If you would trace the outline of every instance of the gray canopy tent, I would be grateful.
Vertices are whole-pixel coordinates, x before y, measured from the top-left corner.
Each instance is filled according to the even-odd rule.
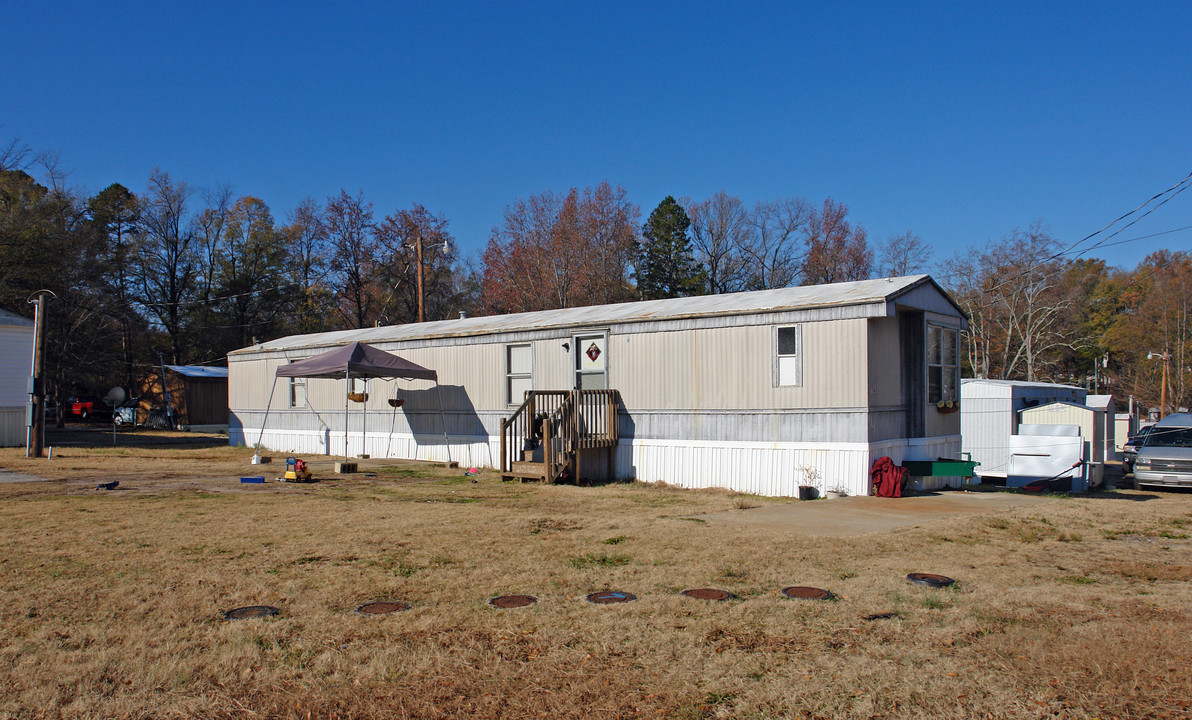
[[[345,401],[344,458],[348,459],[348,423],[349,411],[348,396],[353,378],[364,378],[367,393],[367,380],[371,378],[398,379],[421,379],[435,382],[441,417],[443,413],[441,400],[438,396],[437,372],[360,342],[355,342],[319,355],[292,362],[277,369],[258,440],[258,444],[263,435],[277,383],[276,378],[303,378],[344,379],[346,383]],[[362,403],[362,451],[365,447],[364,441],[366,430],[367,416],[366,401]],[[444,440],[448,442],[445,417],[443,422]],[[447,443],[447,452],[450,460],[450,447]]]

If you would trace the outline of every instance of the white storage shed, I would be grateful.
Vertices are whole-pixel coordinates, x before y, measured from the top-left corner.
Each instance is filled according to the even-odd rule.
[[[29,382],[31,369],[34,328],[33,321],[0,309],[0,448],[25,445]]]
[[[1102,411],[1101,420],[1103,424],[1102,437],[1103,452],[1102,457],[1102,462],[1116,461],[1120,459],[1117,448],[1116,437],[1116,409],[1114,400],[1112,395],[1087,395],[1085,405]]]
[[[971,455],[971,459],[980,463],[975,470],[977,476],[1004,479],[1008,475],[1010,456],[1010,436],[1017,434],[1020,410],[1057,401],[1083,403],[1087,394],[1083,388],[1049,383],[984,379],[964,379],[961,384],[961,421],[962,451]]]
[[[1117,454],[1116,457],[1121,460],[1121,454],[1127,441],[1138,432],[1139,425],[1137,416],[1132,413],[1129,412],[1125,413],[1116,413],[1115,418],[1115,427],[1114,448]]]
[[[352,454],[436,460],[495,467],[512,476],[555,478],[561,466],[594,480],[602,475],[780,496],[797,496],[802,485],[868,495],[870,466],[882,455],[897,461],[956,457],[960,449],[960,418],[946,402],[958,399],[960,331],[968,324],[964,312],[929,276],[907,277],[461,319],[286,337],[229,353],[230,442],[289,452],[339,454],[348,440]],[[277,378],[278,367],[358,341],[436,372],[437,381],[358,380]],[[556,447],[554,431],[583,434]],[[344,413],[345,395],[362,403],[354,413]],[[928,478],[926,487],[943,486],[951,478]],[[275,385],[277,402],[265,413]]]

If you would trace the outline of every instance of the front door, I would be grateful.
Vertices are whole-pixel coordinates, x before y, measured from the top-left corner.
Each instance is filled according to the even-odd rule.
[[[574,337],[575,357],[575,388],[582,390],[607,388],[607,337],[603,334],[593,334],[591,335],[578,335]]]

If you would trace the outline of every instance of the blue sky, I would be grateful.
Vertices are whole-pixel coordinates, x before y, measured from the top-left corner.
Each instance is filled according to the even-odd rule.
[[[945,257],[1041,220],[1067,245],[1192,173],[1192,4],[1001,3],[982,9],[959,3],[592,4],[398,3],[41,3],[9,1],[0,10],[0,142],[17,137],[34,148],[58,150],[74,184],[93,192],[118,181],[139,192],[155,166],[196,187],[227,185],[265,200],[280,220],[301,198],[362,190],[381,216],[417,202],[447,217],[465,252],[481,249],[508,204],[530,194],[610,182],[623,186],[646,215],[666,195],[704,198],[722,189],[748,202],[790,196],[843,201],[875,241],[912,229]],[[1095,251],[1114,265],[1131,268],[1153,249],[1192,247],[1192,229]],[[1186,192],[1119,237],[1128,238],[1192,225],[1192,194]]]

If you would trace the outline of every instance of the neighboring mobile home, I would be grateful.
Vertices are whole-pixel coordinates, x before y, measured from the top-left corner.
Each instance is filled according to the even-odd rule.
[[[1017,435],[1020,420],[1019,413],[1024,409],[1054,402],[1084,403],[1087,393],[1083,388],[1049,383],[988,379],[963,379],[961,386],[961,432],[963,439],[962,451],[971,454],[971,459],[980,463],[975,470],[978,476],[1005,479],[1009,471],[1011,435]]]
[[[599,461],[606,452],[612,475],[693,487],[721,487],[763,495],[796,496],[803,485],[867,495],[871,463],[884,454],[896,460],[956,457],[960,449],[959,333],[968,323],[963,312],[930,277],[918,276],[473,318],[286,337],[229,353],[230,441],[284,452],[338,454],[344,446],[345,422],[354,454],[436,460],[491,467],[504,466],[510,453],[530,452],[538,440],[505,430],[506,419],[541,407],[570,414],[611,441],[609,449],[593,442],[579,471],[580,477],[608,474]],[[366,343],[438,372],[438,386],[429,381],[337,380],[274,377],[279,366],[354,342]],[[611,398],[612,412],[589,414],[585,398]],[[365,406],[344,412],[348,391]],[[941,486],[947,479],[930,478],[927,487]],[[584,391],[583,397],[548,391]]]
[[[24,446],[26,440],[27,414],[34,334],[34,321],[0,310],[0,447]]]

